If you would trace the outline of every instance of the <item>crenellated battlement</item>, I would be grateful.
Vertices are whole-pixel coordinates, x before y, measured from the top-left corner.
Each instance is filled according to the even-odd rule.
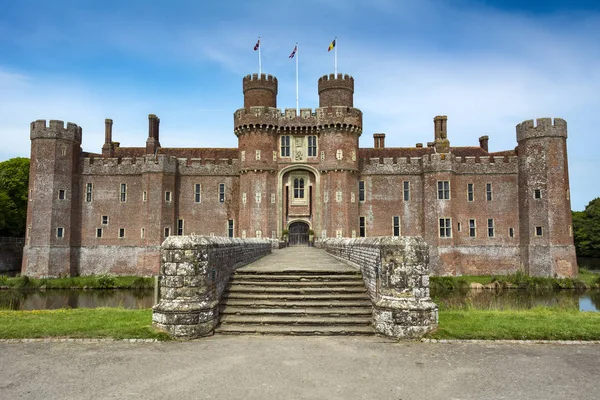
[[[255,74],[244,76],[243,81],[244,107],[254,107],[258,106],[271,107],[277,107],[277,102],[278,82],[276,76],[261,74],[260,76],[255,73]]]
[[[340,106],[353,107],[354,82],[354,78],[348,75],[336,74],[338,75],[331,74],[323,76],[318,80],[319,107]]]
[[[82,128],[73,123],[69,122],[65,125],[64,121],[58,120],[50,120],[48,126],[46,120],[37,120],[30,123],[30,140],[42,138],[51,139],[61,139],[73,141],[81,145],[82,137]]]
[[[350,88],[354,91],[354,78],[348,74],[344,74],[338,73],[337,76],[334,74],[325,75],[319,78],[318,82],[319,88],[319,93],[322,87],[324,90],[328,85],[332,85],[345,87]]]
[[[311,133],[315,133],[323,129],[335,127],[349,129],[362,133],[362,113],[359,109],[342,106],[319,108],[314,110],[307,108],[301,109],[299,116],[296,112],[296,109],[289,108],[284,110],[270,107],[255,107],[240,109],[234,113],[234,130],[237,135],[247,132],[257,130],[267,130],[276,133],[280,131],[293,131]]]
[[[519,142],[523,140],[531,138],[550,137],[562,137],[567,138],[567,124],[565,120],[560,118],[538,118],[535,122],[532,120],[527,120],[521,123],[516,126],[517,140]]]

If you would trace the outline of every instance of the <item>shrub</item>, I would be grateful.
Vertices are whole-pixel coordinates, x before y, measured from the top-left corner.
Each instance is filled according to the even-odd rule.
[[[97,277],[97,287],[103,289],[114,288],[116,283],[116,279],[112,276],[105,274]]]

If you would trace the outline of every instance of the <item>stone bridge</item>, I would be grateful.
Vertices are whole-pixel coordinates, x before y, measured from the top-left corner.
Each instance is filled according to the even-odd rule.
[[[0,237],[0,275],[15,275],[21,271],[21,267],[23,252],[24,240],[23,238],[5,237]]]
[[[437,307],[429,298],[429,270],[428,249],[422,238],[410,237],[391,238],[327,239],[319,242],[318,248],[304,247],[273,249],[271,241],[262,239],[233,239],[217,237],[186,236],[182,237],[172,236],[162,244],[159,286],[160,302],[153,308],[153,326],[166,331],[175,338],[190,339],[217,333],[226,334],[359,335],[379,333],[394,338],[417,338],[437,327]]]

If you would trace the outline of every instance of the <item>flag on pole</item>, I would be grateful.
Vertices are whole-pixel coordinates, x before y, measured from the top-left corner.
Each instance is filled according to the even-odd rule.
[[[254,47],[254,51],[258,50],[260,46],[260,38],[258,38],[256,45]]]
[[[289,57],[290,59],[295,57],[295,55],[297,51],[297,45],[296,45]]]
[[[328,52],[335,48],[336,44],[336,39],[334,39],[330,44],[328,48]]]

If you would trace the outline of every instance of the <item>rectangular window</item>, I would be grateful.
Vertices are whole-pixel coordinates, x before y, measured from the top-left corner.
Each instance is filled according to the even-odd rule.
[[[125,236],[125,229],[123,228],[119,228],[119,238],[124,238]]]
[[[296,199],[304,199],[305,197],[305,179],[303,178],[294,178],[293,183],[293,198]]]
[[[164,236],[165,238],[169,237],[170,233],[170,228],[166,227],[165,229],[164,227]]]
[[[219,186],[219,201],[220,203],[224,203],[225,201],[225,185],[224,183],[220,183]]]
[[[290,136],[286,135],[285,136],[281,136],[281,157],[289,157],[290,155]]]
[[[308,156],[311,157],[316,157],[317,155],[317,137],[315,136],[308,136]]]
[[[228,237],[233,238],[234,236],[234,220],[230,219],[229,221],[228,219]]]
[[[258,238],[262,238],[262,232],[261,230],[257,230],[255,233],[255,237]]]
[[[194,202],[196,203],[200,203],[201,201],[201,184],[195,184],[194,189]]]
[[[58,227],[56,231],[56,237],[59,238],[63,238],[64,236],[64,228],[62,227]]]
[[[102,238],[103,229],[101,228],[97,228],[96,231],[96,237],[98,238]]]
[[[360,218],[359,216],[359,237],[365,237],[365,217],[361,216]]]
[[[488,219],[488,237],[494,237],[494,219]]]
[[[469,236],[472,237],[476,237],[476,220],[474,219],[470,219],[469,222]]]
[[[535,189],[534,192],[534,198],[536,199],[540,199],[542,198],[541,194],[541,190],[539,189]]]
[[[488,201],[492,201],[492,185],[491,183],[487,183],[486,186],[486,200]]]
[[[64,200],[65,198],[65,190],[61,189],[60,191],[59,189],[58,198],[60,200]]]
[[[467,186],[467,199],[469,202],[473,202],[474,200],[474,184],[472,183],[468,183]]]
[[[177,235],[179,236],[183,236],[184,234],[184,221],[183,219],[179,219],[178,221],[177,228]]]
[[[442,200],[446,200],[450,199],[450,182],[448,181],[439,181],[437,182],[438,188],[438,199]]]
[[[92,200],[93,188],[93,184],[91,183],[87,183],[86,186],[86,202],[91,202]]]
[[[461,223],[459,221],[457,224],[457,231],[460,232],[462,231],[461,227]]]
[[[166,191],[165,194],[165,201],[167,202],[171,202],[171,193],[170,191]]]
[[[127,185],[126,183],[122,183],[120,186],[120,201],[122,202],[126,202],[127,190]]]
[[[359,180],[359,201],[365,201],[365,182],[361,180],[360,182]]]
[[[107,216],[102,216],[101,222],[102,220],[102,225],[108,225],[109,219],[109,217]]]
[[[514,228],[510,227],[512,228],[509,228],[509,237],[512,238],[514,237]]]
[[[543,236],[543,228],[541,226],[537,226],[535,229],[535,235],[538,236]]]
[[[440,238],[450,238],[452,233],[451,224],[451,219],[449,218],[440,218],[439,221],[439,230]]]
[[[404,181],[403,184],[403,200],[405,201],[409,201],[410,199],[410,182],[408,181]]]
[[[393,236],[397,237],[400,236],[400,217],[398,216],[393,216]]]
[[[145,202],[147,201],[147,191],[143,191],[142,201]]]
[[[141,238],[145,238],[145,228],[141,228],[140,234],[141,236]]]

